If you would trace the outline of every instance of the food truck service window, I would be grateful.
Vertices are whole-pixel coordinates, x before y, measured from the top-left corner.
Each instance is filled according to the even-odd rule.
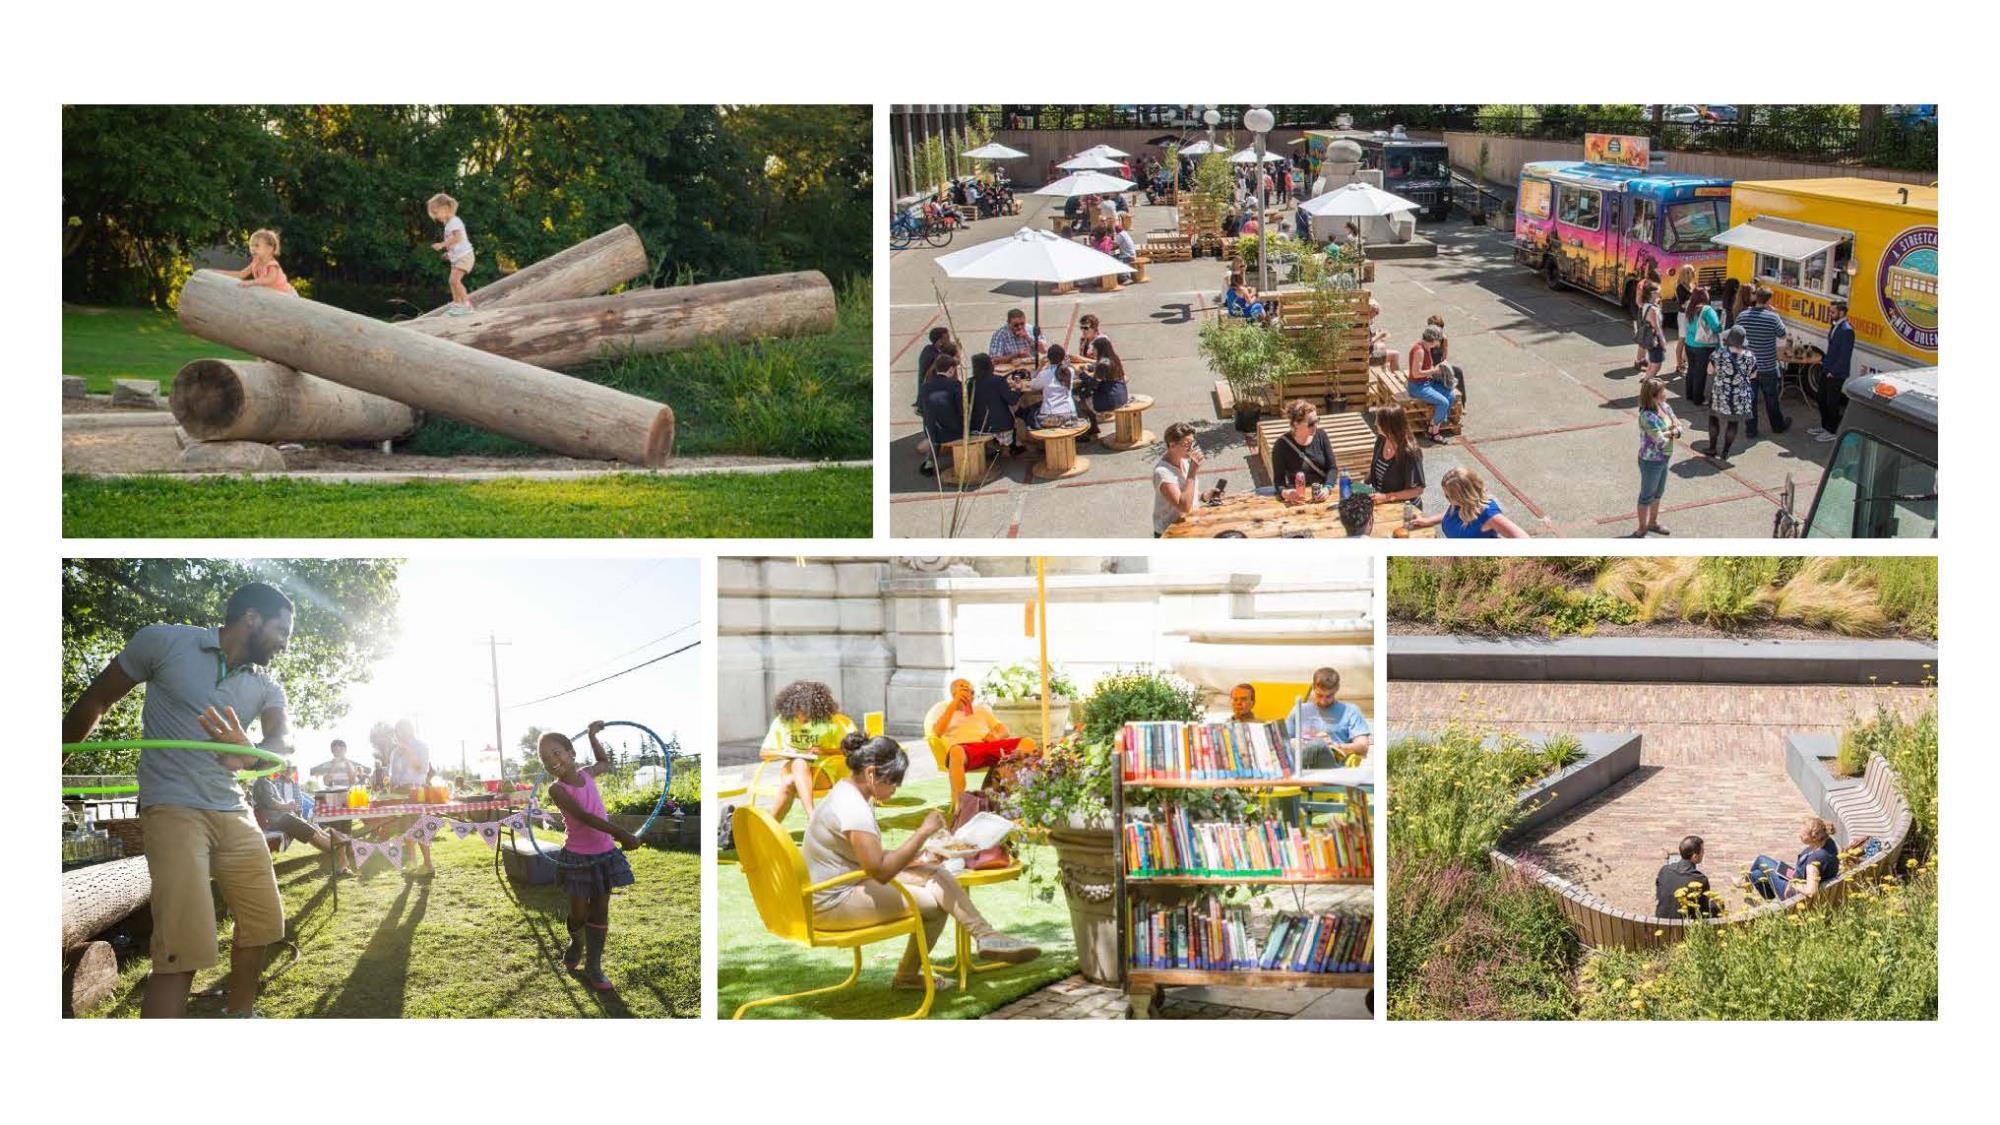
[[[1759,280],[1770,281],[1787,287],[1798,288],[1801,284],[1801,264],[1796,261],[1760,253],[1757,257],[1756,275]]]
[[[1557,186],[1557,205],[1559,222],[1582,229],[1594,231],[1600,229],[1601,213],[1601,200],[1598,192],[1563,184]]]
[[[1668,251],[1685,253],[1711,250],[1715,249],[1713,237],[1727,226],[1727,204],[1714,200],[1697,200],[1669,205],[1666,210],[1667,220],[1662,248]]]
[[[1627,240],[1649,243],[1653,242],[1658,206],[1656,201],[1645,197],[1628,196],[1631,218],[1627,226]]]
[[[1535,218],[1546,219],[1551,215],[1551,186],[1549,181],[1531,178],[1522,180],[1520,191],[1519,209],[1523,212]]]

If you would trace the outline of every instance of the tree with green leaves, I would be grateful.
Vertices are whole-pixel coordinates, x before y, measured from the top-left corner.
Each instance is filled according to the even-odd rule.
[[[346,714],[346,688],[369,679],[372,665],[388,653],[396,630],[398,560],[371,559],[221,560],[216,559],[67,559],[62,565],[63,707],[75,700],[140,627],[157,623],[219,625],[229,594],[246,582],[265,581],[286,592],[295,603],[292,640],[270,670],[287,692],[289,714],[298,726],[323,727]],[[98,724],[94,737],[104,740],[135,738],[139,735],[143,686],[112,707]],[[65,773],[121,774],[136,770],[137,751],[109,751],[75,755],[66,762]]]

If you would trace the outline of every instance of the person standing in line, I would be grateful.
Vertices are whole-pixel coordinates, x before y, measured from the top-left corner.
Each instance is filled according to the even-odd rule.
[[[1746,348],[1744,328],[1739,326],[1726,329],[1722,336],[1722,345],[1711,358],[1709,384],[1707,388],[1708,412],[1707,425],[1709,444],[1705,454],[1726,468],[1740,426],[1747,420],[1754,420],[1755,400],[1755,360]]]
[[[1710,302],[1710,292],[1704,287],[1698,287],[1692,291],[1688,306],[1689,312],[1682,336],[1682,346],[1687,358],[1686,400],[1696,405],[1707,406],[1708,379],[1711,362],[1721,338],[1722,316]]]
[[[1663,495],[1675,441],[1681,434],[1681,426],[1666,401],[1665,382],[1654,375],[1641,380],[1637,418],[1641,442],[1638,455],[1640,484],[1636,511],[1637,527],[1632,538],[1645,538],[1649,533],[1670,534],[1658,521],[1660,500]]]
[[[1772,291],[1759,285],[1751,294],[1751,306],[1737,318],[1737,326],[1744,330],[1748,347],[1755,361],[1757,393],[1768,416],[1773,437],[1790,429],[1791,422],[1784,414],[1780,400],[1782,377],[1778,354],[1779,344],[1785,334],[1782,318],[1770,307]],[[1746,435],[1753,440],[1759,435],[1758,416],[1753,404]]]
[[[1665,333],[1674,337],[1676,341],[1676,362],[1675,375],[1682,375],[1688,370],[1688,358],[1685,342],[1680,333],[1680,320],[1682,313],[1692,308],[1691,299],[1697,291],[1696,270],[1692,264],[1683,264],[1677,271],[1670,302],[1663,310],[1663,326]]]
[[[1829,302],[1834,320],[1829,329],[1821,366],[1819,397],[1820,425],[1806,430],[1818,443],[1830,443],[1836,439],[1844,413],[1846,402],[1844,384],[1851,374],[1855,336],[1854,329],[1848,317],[1848,301],[1842,297],[1835,297]]]
[[[1638,369],[1643,376],[1656,377],[1664,360],[1664,332],[1657,282],[1646,281],[1640,287],[1640,306],[1634,324],[1634,338],[1639,350]]]

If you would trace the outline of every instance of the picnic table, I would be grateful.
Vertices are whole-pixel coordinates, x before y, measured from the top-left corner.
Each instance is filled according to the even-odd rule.
[[[1269,488],[1227,496],[1215,505],[1198,505],[1190,514],[1164,531],[1163,538],[1212,538],[1234,532],[1246,538],[1304,537],[1309,538],[1349,538],[1340,518],[1337,501],[1288,505]],[[1435,527],[1402,534],[1406,504],[1399,502],[1376,505],[1371,538],[1436,538]]]
[[[522,793],[514,796],[473,798],[441,803],[429,803],[391,799],[375,799],[368,807],[356,808],[319,804],[315,804],[313,821],[317,823],[408,817],[435,814],[466,821],[479,814],[507,813],[526,807],[529,794]]]

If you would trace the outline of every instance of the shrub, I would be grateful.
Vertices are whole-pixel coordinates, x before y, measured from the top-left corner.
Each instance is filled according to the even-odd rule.
[[[1498,747],[1489,748],[1480,730],[1454,724],[1435,738],[1409,737],[1392,742],[1388,757],[1388,845],[1390,857],[1437,864],[1486,862],[1486,855],[1520,818],[1520,791],[1524,784],[1548,772],[1544,752],[1513,736],[1501,735]]]
[[[1042,693],[1040,668],[1038,664],[1021,662],[992,668],[982,682],[981,691],[991,699],[1006,702],[1041,699]],[[1048,687],[1052,697],[1069,700],[1078,698],[1078,688],[1059,665],[1049,664]]]
[[[1532,881],[1511,870],[1491,871],[1483,859],[1432,865],[1392,854],[1388,884],[1388,1013],[1394,1019],[1565,1019],[1574,1015],[1573,970],[1581,947],[1551,896]]]
[[[1592,958],[1581,973],[1581,1015],[1595,1019],[1863,1020],[1936,1018],[1938,1014],[1938,928],[1937,875],[1934,866],[1912,869],[1906,882],[1893,878],[1856,890],[1838,905],[1799,907],[1736,927],[1693,927],[1684,941],[1661,954],[1607,950]]]
[[[1193,722],[1202,719],[1203,692],[1176,676],[1143,668],[1128,670],[1118,670],[1098,680],[1082,706],[1081,738],[1087,742],[1113,742],[1126,722],[1172,721]]]
[[[1910,846],[1919,858],[1934,853],[1938,829],[1938,723],[1936,710],[1928,710],[1913,721],[1905,721],[1885,709],[1879,709],[1872,721],[1853,726],[1842,736],[1843,770],[1848,742],[1855,744],[1855,755],[1864,767],[1871,753],[1881,753],[1898,776],[1900,791],[1912,810],[1913,828]]]

